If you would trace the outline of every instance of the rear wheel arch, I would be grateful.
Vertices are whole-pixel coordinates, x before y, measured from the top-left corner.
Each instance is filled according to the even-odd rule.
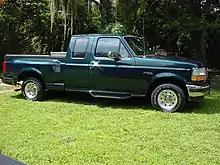
[[[28,78],[32,77],[35,78],[41,82],[44,87],[45,87],[45,83],[44,80],[39,72],[31,70],[29,71],[24,71],[19,74],[17,78],[17,82],[23,81]]]

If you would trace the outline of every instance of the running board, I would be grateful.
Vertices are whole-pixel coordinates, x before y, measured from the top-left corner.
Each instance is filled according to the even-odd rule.
[[[99,98],[103,98],[118,99],[127,99],[132,97],[132,95],[128,93],[121,93],[115,92],[99,91],[89,91],[89,93],[94,97]]]

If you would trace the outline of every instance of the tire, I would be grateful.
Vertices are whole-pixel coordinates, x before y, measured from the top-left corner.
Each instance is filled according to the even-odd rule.
[[[179,111],[183,109],[186,103],[186,97],[184,92],[179,86],[172,84],[161,84],[163,85],[159,85],[156,89],[155,88],[151,95],[151,103],[154,108],[163,112],[174,112]]]
[[[37,79],[33,77],[30,77],[28,78],[23,81],[22,88],[22,93],[25,99],[28,100],[37,101],[41,101],[45,99],[46,95],[46,91],[42,83]]]

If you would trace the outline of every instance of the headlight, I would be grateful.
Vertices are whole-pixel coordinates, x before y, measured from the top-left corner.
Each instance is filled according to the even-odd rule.
[[[191,80],[194,81],[202,81],[206,79],[207,73],[206,68],[204,67],[200,68],[194,68],[193,67],[192,74]]]

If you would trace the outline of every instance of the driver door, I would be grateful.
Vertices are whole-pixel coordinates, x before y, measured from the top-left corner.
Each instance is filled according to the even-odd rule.
[[[90,89],[93,90],[97,91],[118,92],[123,92],[130,93],[137,92],[140,86],[139,82],[135,77],[137,76],[135,76],[137,72],[135,68],[135,60],[129,53],[120,38],[114,37],[102,37],[96,39],[96,45],[94,49],[94,55],[89,66],[89,73]],[[121,58],[119,60],[115,60],[108,57],[108,56],[111,52],[115,53],[120,54]]]

